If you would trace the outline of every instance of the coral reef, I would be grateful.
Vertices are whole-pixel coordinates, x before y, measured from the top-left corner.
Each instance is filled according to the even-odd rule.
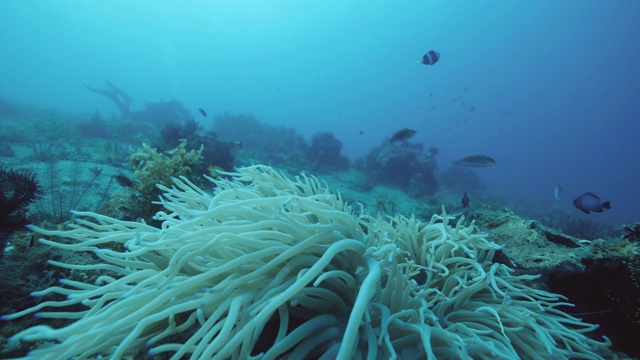
[[[125,218],[132,219],[143,217],[147,217],[155,212],[155,208],[152,204],[162,193],[157,185],[169,186],[172,182],[172,177],[192,175],[193,169],[201,168],[203,145],[197,150],[187,150],[187,141],[183,139],[177,147],[164,153],[160,153],[145,143],[141,149],[136,151],[132,150],[129,160],[131,164],[131,169],[134,173],[135,177],[133,192],[125,202],[125,207],[129,209],[131,213]]]
[[[194,144],[194,146],[188,145],[187,150],[195,150],[195,144],[200,144],[203,148],[202,154],[203,160],[203,165],[208,166],[215,166],[225,170],[232,170],[235,166],[236,161],[235,154],[239,150],[240,146],[238,142],[221,139],[214,134],[213,133],[204,135],[195,134],[188,139],[189,144]],[[201,170],[202,173],[205,170]]]
[[[226,170],[232,170],[235,164],[235,157],[234,152],[241,147],[241,143],[237,141],[229,141],[220,139],[217,134],[212,132],[204,134],[200,131],[200,124],[191,117],[188,117],[180,124],[173,123],[165,125],[161,132],[162,142],[158,147],[162,149],[170,149],[179,146],[180,141],[186,140],[187,144],[187,151],[196,150],[203,146],[202,154],[203,160],[203,164],[209,166],[216,166]],[[194,174],[200,175],[204,173],[203,169],[192,169]]]
[[[640,356],[636,337],[640,330],[640,243],[621,239],[610,241],[599,239],[591,241],[570,236],[542,225],[535,221],[523,219],[508,209],[493,211],[486,209],[469,212],[470,218],[474,219],[480,227],[488,231],[487,235],[494,241],[502,245],[502,251],[496,259],[501,262],[509,265],[519,273],[542,274],[549,291],[560,291],[576,305],[570,312],[577,314],[591,322],[601,325],[600,332],[612,337],[616,348],[634,356]]]
[[[323,173],[333,171],[341,171],[348,170],[349,166],[349,159],[345,156],[341,154],[342,148],[342,144],[331,132],[319,132],[313,135],[309,146],[306,153],[307,158],[310,164],[311,170],[317,173]]]
[[[626,224],[622,225],[623,235],[620,237],[622,238],[629,241],[636,241],[640,242],[640,222],[637,222],[632,225],[630,225]]]
[[[216,135],[223,139],[231,139],[239,145],[238,157],[242,165],[255,162],[265,163],[294,171],[309,170],[315,173],[326,173],[334,171],[348,170],[350,165],[347,157],[341,154],[342,144],[331,132],[319,132],[313,135],[310,144],[292,128],[276,127],[261,122],[251,115],[222,113],[214,118],[214,130]],[[230,169],[219,164],[213,163],[224,168]]]
[[[607,243],[605,249],[609,253],[604,259],[583,259],[587,271],[558,276],[551,274],[546,282],[550,291],[560,291],[574,303],[575,307],[566,311],[577,315],[591,323],[599,323],[598,333],[607,335],[613,342],[615,349],[623,352],[636,359],[640,358],[640,349],[637,335],[640,331],[640,248],[625,241],[619,241],[623,244]]]
[[[131,150],[130,160],[131,168],[135,175],[136,180],[135,187],[144,197],[151,201],[157,199],[161,192],[157,188],[158,184],[167,186],[172,183],[171,178],[176,177],[190,175],[193,168],[200,166],[202,159],[202,155],[203,147],[197,150],[187,151],[187,141],[181,141],[179,145],[165,154],[157,152],[155,149],[146,144],[140,149],[136,151]]]
[[[302,175],[293,181],[265,166],[253,166],[228,174],[233,180],[219,179],[211,196],[184,178],[176,180],[172,188],[164,187],[163,210],[154,217],[163,223],[157,228],[141,222],[128,222],[89,212],[76,214],[83,217],[67,230],[32,229],[48,237],[39,241],[50,247],[98,256],[100,263],[87,265],[50,260],[57,267],[84,272],[109,270],[94,282],[60,279],[60,285],[32,293],[37,297],[63,295],[1,318],[8,322],[35,312],[41,320],[67,318],[74,322],[59,329],[43,324],[20,331],[11,338],[7,351],[23,342],[46,340],[55,341],[30,352],[27,357],[42,359],[163,356],[225,359],[324,358],[358,359],[369,358],[447,358],[462,359],[501,358],[604,359],[609,340],[596,341],[585,335],[597,328],[561,311],[558,306],[567,305],[563,297],[533,287],[536,276],[514,275],[509,267],[492,261],[500,246],[486,239],[472,222],[469,226],[443,212],[426,222],[400,216],[387,218],[355,213],[338,194],[331,193],[317,179]]]
[[[297,171],[310,168],[306,158],[308,151],[308,144],[302,136],[296,133],[295,128],[275,127],[261,122],[251,115],[222,113],[214,118],[214,133],[222,139],[230,139],[238,142],[241,147],[237,157],[241,164],[260,162]]]
[[[434,153],[430,152],[426,154],[423,153],[423,145],[409,142],[403,142],[397,143],[385,142],[379,146],[372,149],[366,156],[362,165],[363,170],[368,174],[371,181],[377,184],[384,184],[400,188],[414,196],[418,197],[431,195],[437,190],[438,184],[435,176],[435,172],[437,168]]]
[[[193,136],[196,131],[200,127],[198,122],[190,116],[185,118],[179,123],[169,123],[165,124],[161,131],[161,137],[165,146],[172,148],[179,146],[181,140],[185,139],[189,142],[189,137]]]
[[[496,211],[481,208],[468,213],[469,218],[475,220],[479,226],[490,232],[492,240],[505,245],[501,253],[502,261],[519,271],[531,274],[541,274],[546,277],[550,272],[560,276],[587,270],[584,263],[584,259],[601,259],[605,256],[606,250],[602,240],[593,242],[563,234],[532,220],[523,219],[507,208]]]

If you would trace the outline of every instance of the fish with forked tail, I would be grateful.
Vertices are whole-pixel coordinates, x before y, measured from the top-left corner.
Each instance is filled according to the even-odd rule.
[[[392,135],[392,136],[389,140],[389,142],[396,142],[405,141],[411,138],[416,134],[416,130],[411,129],[407,128],[405,128],[398,131]]]
[[[600,198],[596,195],[590,192],[586,192],[574,200],[573,201],[573,205],[580,210],[586,214],[590,214],[590,212],[602,213],[605,209],[611,209],[610,201],[601,202]]]
[[[433,65],[439,61],[440,57],[440,53],[437,52],[433,50],[429,50],[422,58],[418,59],[418,63],[420,64],[429,65]]]

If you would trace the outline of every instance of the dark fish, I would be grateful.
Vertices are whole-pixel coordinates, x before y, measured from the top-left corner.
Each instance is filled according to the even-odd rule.
[[[488,167],[496,164],[496,160],[490,157],[483,155],[473,155],[454,161],[454,164],[457,165],[473,167]]]
[[[461,201],[463,208],[468,208],[469,206],[469,200],[470,200],[466,192],[464,192],[463,196]]]
[[[610,201],[602,202],[598,196],[590,192],[586,192],[574,200],[573,201],[573,205],[580,210],[586,214],[590,214],[590,211],[599,213],[603,212],[603,209],[611,209]]]
[[[119,173],[113,176],[113,177],[118,183],[120,185],[124,187],[133,187],[133,182],[130,178],[125,175],[121,173]]]
[[[201,108],[198,109],[201,114],[205,117],[207,117],[207,115],[206,111]]]
[[[363,129],[362,131],[361,129],[359,132],[359,135],[363,135],[364,133]]]
[[[393,134],[393,136],[388,140],[391,142],[396,142],[403,141],[407,140],[411,138],[416,134],[416,130],[405,128],[400,130]]]
[[[420,59],[418,60],[420,64],[429,65],[433,65],[438,62],[440,58],[440,54],[434,50],[430,50]]]

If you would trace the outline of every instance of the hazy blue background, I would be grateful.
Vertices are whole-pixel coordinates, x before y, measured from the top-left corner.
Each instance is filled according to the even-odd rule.
[[[349,157],[360,156],[402,126],[419,130],[414,140],[439,147],[438,163],[443,171],[454,159],[481,152],[499,160],[495,167],[477,170],[492,191],[514,199],[538,198],[552,206],[554,185],[564,186],[560,206],[570,208],[572,199],[588,190],[612,202],[613,209],[590,217],[610,221],[640,221],[639,113],[640,87],[640,2],[599,0],[477,1],[376,1],[369,0],[277,1],[50,1],[4,0],[0,2],[0,97],[68,111],[114,113],[118,110],[105,98],[84,90],[82,82],[101,88],[108,79],[134,97],[133,109],[141,109],[145,100],[180,100],[195,112],[199,106],[214,114],[221,112],[251,113],[264,122],[293,126],[306,136],[320,130],[331,130],[342,141]],[[418,65],[415,60],[432,48],[442,53],[440,62],[432,67]]]

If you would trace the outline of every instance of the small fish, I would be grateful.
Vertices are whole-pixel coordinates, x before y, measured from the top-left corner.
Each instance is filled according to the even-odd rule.
[[[120,185],[123,187],[133,187],[133,181],[127,176],[121,173],[120,173],[113,175],[113,177],[118,183]]]
[[[599,213],[603,212],[603,209],[611,209],[610,201],[602,202],[598,196],[590,192],[586,192],[574,200],[573,201],[573,205],[580,210],[586,214],[590,214],[590,211]]]
[[[463,208],[468,208],[469,206],[469,200],[470,200],[466,192],[464,192],[461,202]]]
[[[454,164],[457,165],[473,167],[487,167],[492,166],[496,164],[496,160],[490,157],[483,155],[473,155],[454,161]]]
[[[557,202],[562,192],[562,185],[561,187],[558,183],[554,189],[554,197]]]
[[[198,109],[201,114],[205,117],[207,117],[207,115],[206,111],[201,108]]]
[[[416,134],[416,130],[405,128],[400,130],[393,134],[391,138],[388,140],[391,142],[396,142],[403,141],[407,140],[411,138]]]
[[[433,65],[438,62],[440,58],[440,54],[433,50],[429,50],[421,59],[417,59],[419,64],[429,65]]]
[[[210,176],[215,179],[218,179],[222,177],[224,173],[224,169],[222,167],[215,165],[209,165],[208,167],[208,171]]]

